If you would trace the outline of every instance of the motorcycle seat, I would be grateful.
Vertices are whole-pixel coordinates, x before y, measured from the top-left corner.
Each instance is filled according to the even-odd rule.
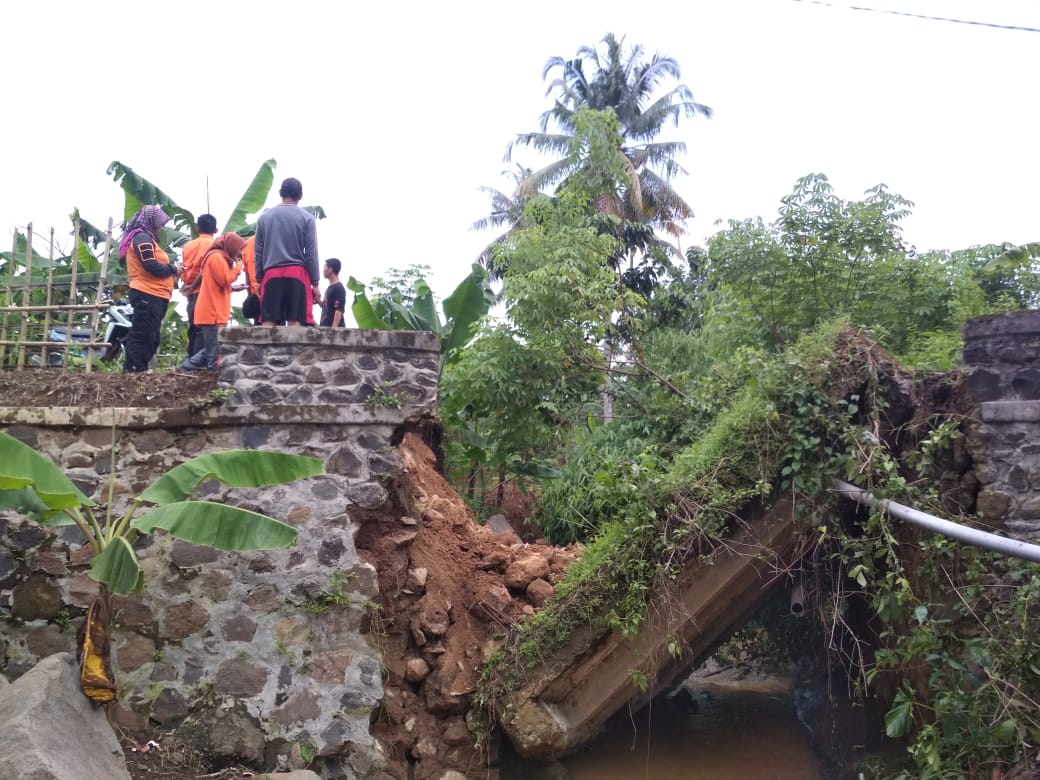
[[[72,328],[71,337],[72,341],[82,341],[87,342],[93,340],[93,331],[89,329]],[[68,329],[63,326],[57,326],[51,328],[49,332],[49,340],[54,341],[66,341],[68,338],[67,333]]]

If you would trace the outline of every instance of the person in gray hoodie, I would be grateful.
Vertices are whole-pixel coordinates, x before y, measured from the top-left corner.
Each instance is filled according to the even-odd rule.
[[[315,217],[298,205],[302,197],[302,185],[298,179],[288,178],[282,182],[279,192],[282,203],[262,213],[257,221],[255,247],[255,273],[260,286],[260,311],[262,323],[269,325],[314,325],[313,304],[322,298],[319,285],[321,274],[317,245]]]

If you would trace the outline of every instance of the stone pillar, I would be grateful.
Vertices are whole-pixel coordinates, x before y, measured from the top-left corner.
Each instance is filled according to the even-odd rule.
[[[0,426],[54,460],[95,502],[105,505],[113,471],[116,512],[126,511],[132,497],[171,467],[199,454],[234,449],[277,450],[324,459],[325,475],[263,490],[232,489],[213,480],[202,484],[195,497],[260,511],[297,527],[298,543],[288,550],[228,554],[159,535],[136,543],[145,573],[144,592],[114,600],[113,664],[120,689],[116,717],[130,727],[147,728],[149,719],[210,754],[256,766],[297,755],[318,756],[325,777],[361,777],[379,775],[368,721],[382,696],[380,653],[363,632],[378,586],[376,572],[358,557],[353,540],[363,513],[380,510],[402,469],[392,435],[401,428],[436,414],[439,344],[434,334],[305,328],[238,327],[223,331],[218,393],[180,409],[0,408]],[[86,575],[91,553],[74,527],[53,531],[0,511],[0,618],[4,619],[0,650],[0,671],[14,678],[46,654],[74,648],[75,628],[97,587]],[[113,468],[110,445],[114,434],[117,443]]]
[[[964,357],[968,372],[968,386],[979,407],[979,421],[965,429],[981,488],[977,500],[977,512],[986,523],[1005,527],[1013,536],[1033,540],[1040,539],[1040,311],[1034,310],[989,316],[970,321],[964,325]]]

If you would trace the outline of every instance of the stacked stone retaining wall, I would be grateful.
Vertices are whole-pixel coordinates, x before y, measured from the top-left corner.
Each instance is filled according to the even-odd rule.
[[[326,462],[326,475],[262,490],[231,489],[212,480],[201,485],[196,497],[256,510],[295,525],[299,533],[297,545],[284,551],[224,553],[165,537],[144,537],[135,545],[146,573],[143,593],[115,598],[113,664],[120,685],[116,719],[132,728],[165,727],[215,755],[270,768],[300,762],[316,753],[326,777],[378,776],[379,756],[369,734],[370,715],[382,697],[381,658],[363,632],[377,588],[376,572],[359,558],[354,545],[357,508],[379,509],[401,468],[391,437],[403,427],[435,415],[439,343],[431,333],[256,327],[224,331],[219,381],[231,401],[205,409],[0,408],[0,427],[58,463],[83,491],[104,507],[114,470],[115,510],[124,512],[133,496],[172,467],[195,455],[232,449],[276,450],[319,457]],[[91,551],[74,525],[51,531],[9,513],[0,515],[0,671],[12,680],[52,653],[74,650],[76,630],[97,589],[87,574]]]
[[[979,420],[966,428],[968,442],[975,464],[975,472],[980,485],[976,508],[985,522],[1005,528],[1018,538],[1040,540],[1040,310],[1000,314],[971,321],[964,326],[964,358],[967,365],[969,387],[979,406]]]

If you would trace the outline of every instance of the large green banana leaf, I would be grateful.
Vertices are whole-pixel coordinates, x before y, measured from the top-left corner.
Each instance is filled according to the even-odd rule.
[[[297,532],[294,527],[270,517],[234,506],[206,501],[181,501],[155,508],[133,521],[130,527],[143,533],[151,533],[157,528],[163,528],[176,537],[196,544],[229,551],[247,551],[290,547],[296,542]]]
[[[324,473],[324,463],[321,459],[284,453],[253,450],[232,450],[198,456],[174,468],[154,482],[140,495],[139,500],[159,504],[167,504],[187,500],[202,481],[212,478],[233,487],[260,487],[281,484]]]
[[[57,466],[28,446],[6,433],[0,431],[0,491],[22,491],[28,487],[49,510],[60,510],[80,506],[93,506],[94,502],[77,488]],[[23,506],[27,512],[36,512],[39,508],[35,501]],[[18,498],[8,493],[5,500],[14,501]]]
[[[90,577],[96,581],[104,584],[114,593],[123,595],[141,590],[143,583],[143,571],[136,555],[127,539],[121,536],[108,543],[102,551],[94,557],[91,563]]]
[[[486,270],[478,264],[473,264],[471,274],[442,302],[447,323],[443,332],[441,349],[443,357],[448,358],[454,351],[463,347],[473,338],[480,323],[494,304],[495,295],[486,282]]]
[[[127,166],[118,161],[112,161],[106,171],[121,187],[125,192],[124,220],[129,220],[143,205],[150,204],[158,205],[171,216],[176,227],[182,230],[186,230],[193,235],[195,230],[195,217],[191,212],[179,206],[171,197]]]
[[[440,317],[437,311],[432,290],[424,279],[420,278],[414,282],[415,297],[412,303],[411,312],[427,325],[421,329],[433,332],[439,336],[443,335],[443,327],[440,321]]]
[[[352,276],[348,278],[347,286],[355,295],[351,308],[352,313],[359,328],[364,329],[372,329],[389,330],[393,329],[375,311],[370,300],[367,298],[365,285]]]
[[[242,231],[247,227],[246,218],[251,214],[258,213],[263,207],[274,183],[274,171],[277,164],[274,159],[269,159],[261,165],[257,173],[227,220],[223,231],[229,233]]]

